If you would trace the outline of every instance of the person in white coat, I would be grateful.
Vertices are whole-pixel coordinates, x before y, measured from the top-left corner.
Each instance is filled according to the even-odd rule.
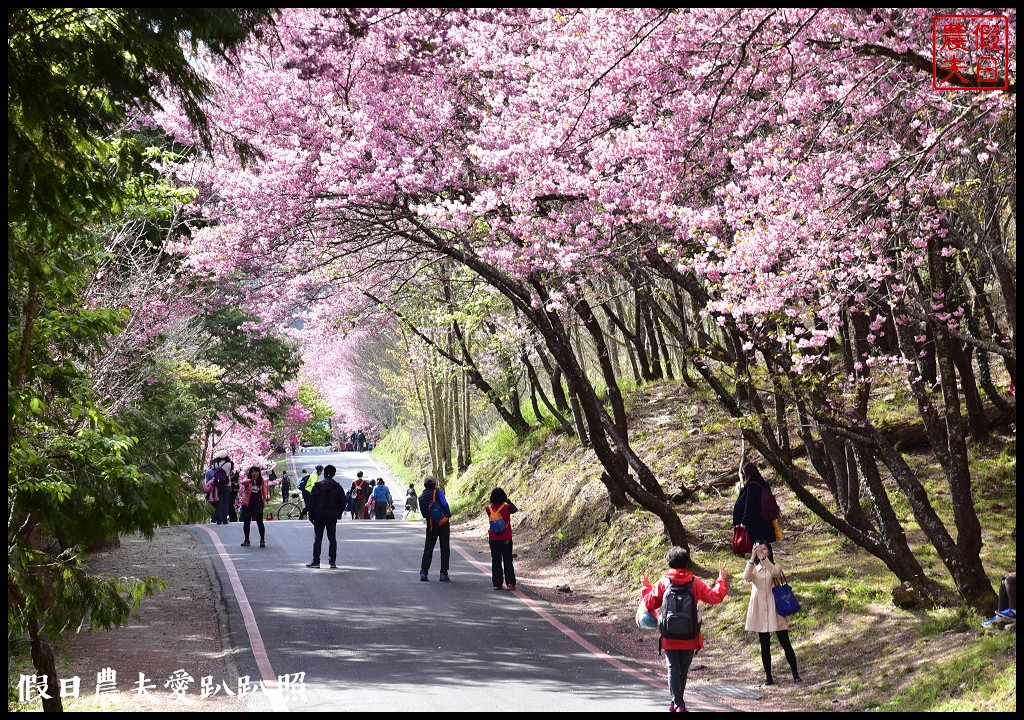
[[[777,613],[772,587],[775,581],[781,578],[782,570],[775,562],[770,544],[758,543],[753,546],[750,560],[746,563],[743,574],[743,580],[751,584],[751,594],[747,613],[745,629],[750,632],[757,632],[760,642],[762,663],[766,674],[766,685],[774,684],[771,663],[770,640],[771,633],[775,632],[791,668],[794,681],[800,682],[795,653],[790,642],[787,619]]]

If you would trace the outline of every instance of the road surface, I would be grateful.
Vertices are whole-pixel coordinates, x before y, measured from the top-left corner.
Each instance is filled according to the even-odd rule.
[[[492,590],[489,559],[452,540],[451,583],[438,583],[439,549],[435,549],[429,583],[418,580],[424,533],[422,521],[404,521],[398,520],[341,520],[338,525],[338,570],[327,569],[327,539],[322,550],[322,570],[304,567],[312,558],[313,526],[306,520],[266,521],[267,548],[259,548],[256,527],[252,527],[253,546],[241,547],[241,524],[195,526],[191,529],[209,550],[224,600],[223,616],[239,677],[250,679],[242,687],[253,691],[246,699],[248,710],[295,711],[341,710],[420,712],[425,711],[626,712],[667,710],[668,696],[664,679],[600,650],[600,642],[574,628],[522,585],[514,592]],[[304,466],[335,464],[339,481],[346,489],[359,469],[368,478],[385,477],[399,509],[405,493],[366,453],[333,453],[314,448],[295,457],[295,478]],[[688,697],[690,709],[729,710],[727,706]]]

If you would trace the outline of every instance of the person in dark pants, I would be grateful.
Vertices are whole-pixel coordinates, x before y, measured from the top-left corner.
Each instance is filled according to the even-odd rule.
[[[662,605],[671,585],[685,585],[692,582],[691,589],[696,601],[712,605],[722,602],[727,595],[727,573],[724,563],[720,562],[719,575],[714,585],[710,588],[689,570],[690,559],[689,551],[679,546],[671,548],[665,557],[670,571],[651,587],[645,574],[641,600],[648,611],[657,611]],[[668,685],[671,697],[669,712],[686,712],[684,695],[688,674],[695,652],[704,647],[704,639],[698,631],[696,639],[689,640],[660,637],[659,646],[665,655]]]
[[[319,569],[323,536],[325,531],[328,539],[328,556],[330,569],[336,568],[337,550],[336,527],[345,506],[345,491],[335,480],[336,469],[332,464],[323,468],[324,479],[315,484],[310,495],[309,516],[314,526],[313,560],[305,566]]]
[[[427,476],[424,480],[424,492],[418,497],[420,511],[426,522],[426,530],[424,550],[421,562],[420,580],[424,582],[429,581],[429,570],[435,545],[440,540],[441,567],[439,581],[444,582],[449,582],[450,544],[450,524],[448,520],[452,515],[443,492],[437,485],[433,476]],[[443,510],[444,520],[438,525],[431,520],[430,513],[430,506],[435,499],[439,502]]]
[[[282,493],[282,502],[288,502],[291,485],[291,481],[286,469],[282,475],[281,483]]]
[[[495,590],[502,590],[503,584],[511,591],[516,591],[516,579],[513,561],[513,551],[512,532],[510,514],[518,512],[518,508],[509,500],[505,491],[501,488],[495,488],[490,495],[490,504],[484,508],[489,520],[488,538],[492,562],[492,583]]]
[[[300,512],[299,519],[305,519],[309,511],[310,495],[311,491],[317,481],[314,476],[311,476],[308,468],[302,469],[302,476],[298,484],[298,488],[303,498],[303,507]]]
[[[261,467],[253,465],[248,471],[246,477],[240,482],[239,499],[241,506],[241,517],[243,524],[244,541],[240,544],[244,547],[250,546],[250,531],[251,521],[255,520],[260,537],[260,547],[266,547],[263,514],[265,501],[269,499],[269,492],[268,483],[263,479]]]
[[[982,622],[982,626],[988,628],[1001,623],[1015,623],[1016,619],[1016,572],[1011,572],[1003,577],[1000,586],[998,596],[998,606],[993,616],[988,620]]]

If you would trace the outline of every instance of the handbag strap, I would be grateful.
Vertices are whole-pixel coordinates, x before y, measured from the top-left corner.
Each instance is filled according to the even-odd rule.
[[[779,579],[774,579],[774,585],[788,585],[788,580],[787,580],[784,572],[780,565],[779,568],[780,574],[782,579],[780,584]]]

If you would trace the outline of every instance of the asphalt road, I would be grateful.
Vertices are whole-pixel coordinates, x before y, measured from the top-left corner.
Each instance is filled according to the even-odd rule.
[[[438,583],[439,549],[435,549],[429,582],[418,581],[424,534],[423,521],[401,521],[405,490],[389,481],[399,520],[354,521],[346,517],[338,525],[338,570],[327,569],[327,542],[324,538],[321,570],[304,567],[312,558],[313,527],[307,520],[266,521],[267,548],[259,548],[256,527],[252,527],[253,546],[241,547],[241,524],[192,527],[210,553],[224,599],[223,616],[238,675],[264,687],[246,697],[249,710],[601,712],[665,711],[669,700],[663,679],[599,650],[600,642],[575,629],[521,585],[515,593],[491,589],[488,558],[452,540],[451,583]],[[360,468],[368,478],[388,477],[367,454],[311,451],[297,455],[295,470],[318,464],[335,464],[341,484],[346,488]]]

